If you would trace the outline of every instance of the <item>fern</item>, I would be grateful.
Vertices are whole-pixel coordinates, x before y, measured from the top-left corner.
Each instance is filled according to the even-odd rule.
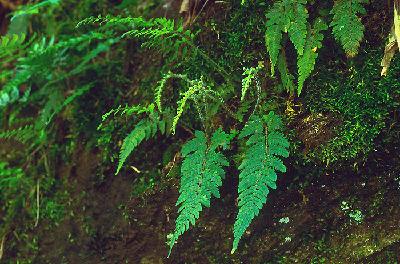
[[[22,15],[30,15],[39,13],[39,9],[43,7],[54,5],[58,5],[60,2],[60,0],[46,0],[39,2],[39,3],[27,5],[23,5],[19,10],[15,11],[12,18],[11,17],[12,20]]]
[[[241,101],[243,101],[248,90],[256,77],[260,70],[264,68],[264,65],[262,61],[260,61],[257,67],[243,68],[244,71],[242,75],[245,77],[242,80],[242,84]]]
[[[309,30],[305,47],[303,55],[299,57],[297,62],[298,68],[298,89],[297,93],[300,94],[302,90],[305,81],[309,76],[314,69],[315,62],[318,56],[317,49],[322,47],[323,34],[321,34],[321,31],[327,30],[327,26],[321,19],[317,19],[314,24],[313,28]]]
[[[308,0],[285,0],[287,8],[287,15],[290,20],[290,24],[288,28],[288,34],[291,41],[295,47],[298,55],[302,55],[303,53],[306,40],[307,30],[307,26],[308,12],[305,6]],[[292,6],[288,5],[291,4]]]
[[[185,85],[188,86],[188,90],[182,93],[182,97],[177,103],[177,110],[172,123],[172,133],[175,134],[177,124],[184,111],[186,105],[189,100],[193,101],[194,105],[195,106],[201,120],[204,122],[203,116],[205,113],[207,106],[206,99],[211,99],[215,101],[223,101],[223,100],[220,94],[206,85],[204,78],[202,78],[199,80],[191,80],[184,76],[181,79],[185,81]]]
[[[281,80],[283,86],[290,94],[294,94],[295,88],[293,80],[294,80],[294,76],[290,73],[288,68],[287,65],[285,53],[283,49],[279,55],[278,62],[277,66],[280,74]]]
[[[266,202],[269,189],[276,189],[276,180],[277,178],[276,171],[285,172],[286,168],[280,157],[288,157],[288,149],[289,143],[282,133],[282,123],[279,117],[271,111],[263,120],[259,116],[253,115],[240,133],[239,139],[249,138],[246,143],[247,148],[244,159],[239,167],[240,171],[238,193],[239,193],[238,202],[239,211],[234,226],[234,237],[232,253],[237,249],[240,240],[245,231],[249,226],[253,218],[258,215],[260,210]],[[266,124],[266,129],[264,126],[264,121]]]
[[[12,34],[14,35],[9,36],[11,35],[2,36],[0,39],[0,59],[5,60],[4,57],[12,55],[15,52],[20,49],[24,49],[26,46],[25,42],[26,38],[25,34],[18,35],[16,34]]]
[[[134,17],[106,16],[104,17],[99,15],[98,17],[90,17],[83,20],[77,24],[77,28],[84,25],[99,24],[102,31],[120,29],[125,32],[119,35],[123,38],[129,37],[143,40],[142,47],[147,48],[154,48],[159,51],[163,51],[163,54],[170,60],[176,60],[178,57],[185,58],[186,53],[188,52],[187,45],[193,46],[192,40],[195,36],[189,30],[185,30],[181,22],[176,23],[173,19],[159,18],[146,20],[141,17]]]
[[[55,100],[55,102],[52,102],[52,98],[49,99],[49,100],[44,107],[42,113],[39,123],[35,126],[43,128],[49,124],[56,115],[60,113],[63,109],[65,107],[75,100],[77,98],[88,92],[93,86],[94,85],[90,83],[90,84],[83,85],[82,87],[76,89],[73,93],[63,100],[59,101]],[[47,107],[45,106],[50,105]]]
[[[265,40],[271,63],[271,72],[274,76],[274,69],[278,60],[279,50],[281,49],[282,33],[288,33],[290,39],[297,51],[297,55],[302,55],[304,50],[305,40],[307,33],[307,23],[308,13],[305,5],[307,1],[303,0],[291,1],[293,0],[283,0],[275,3],[266,15],[267,19],[266,25]]]
[[[184,75],[178,74],[174,74],[170,72],[166,74],[165,74],[159,82],[158,82],[155,93],[155,102],[160,112],[162,112],[162,94],[164,89],[166,85],[168,80],[171,79],[175,78],[180,79],[187,80],[187,77]]]
[[[335,2],[330,14],[333,14],[333,19],[330,25],[333,29],[333,34],[335,38],[342,46],[349,57],[355,56],[358,52],[359,46],[364,34],[364,26],[361,22],[361,19],[357,16],[360,14],[365,14],[366,11],[362,4],[367,3],[369,0],[340,0]]]
[[[176,220],[176,225],[174,233],[169,235],[169,245],[170,247],[169,256],[175,243],[182,234],[189,229],[189,225],[195,225],[195,221],[199,218],[199,215],[202,210],[203,206],[209,207],[212,196],[220,198],[219,188],[222,184],[222,180],[224,177],[224,172],[223,167],[229,165],[227,159],[217,149],[220,147],[227,148],[231,137],[219,128],[213,135],[210,141],[208,141],[205,134],[200,131],[195,131],[195,138],[187,142],[182,148],[182,155],[184,158],[181,169],[181,179],[179,192],[180,194],[176,205],[179,206],[178,212],[179,214]]]
[[[147,118],[141,120],[128,135],[124,140],[120,151],[119,158],[118,166],[115,174],[118,174],[123,165],[128,157],[141,142],[146,139],[147,141],[150,137],[154,137],[157,131],[159,131],[163,134],[167,133],[166,132],[166,124],[164,120],[159,119],[158,115],[154,114]]]
[[[173,120],[172,127],[173,134],[175,134],[177,124],[181,116],[182,115],[187,102],[189,99],[193,98],[194,94],[199,91],[203,88],[201,81],[195,82],[197,81],[192,81],[191,84],[193,85],[190,85],[188,90],[183,93],[182,98],[177,102],[177,106],[178,105],[176,114]]]
[[[35,134],[35,130],[33,125],[27,125],[14,129],[8,130],[1,132],[0,133],[0,139],[13,139],[24,143],[28,141],[33,138]]]
[[[129,106],[123,106],[119,105],[116,109],[112,109],[108,112],[102,115],[102,123],[99,125],[98,130],[102,127],[103,122],[105,122],[112,114],[115,118],[118,114],[120,116],[124,116],[128,117],[134,114],[138,114],[147,113],[149,114],[154,113],[154,104],[150,104],[149,106],[145,107],[139,105]]]

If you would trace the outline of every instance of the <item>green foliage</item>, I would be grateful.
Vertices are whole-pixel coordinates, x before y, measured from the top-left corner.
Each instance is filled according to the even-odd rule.
[[[33,184],[32,179],[26,177],[22,169],[9,167],[8,163],[0,162],[0,213],[2,216],[2,223],[0,229],[0,237],[3,237],[9,230],[13,222],[21,210],[29,210],[28,206],[29,202],[32,197],[31,189]],[[25,205],[28,208],[24,208]]]
[[[7,56],[11,57],[10,56],[14,55],[14,53],[20,49],[24,49],[26,45],[25,42],[26,37],[25,34],[18,35],[16,34],[12,34],[14,35],[9,36],[11,35],[2,36],[0,39],[0,57],[3,61],[3,64],[6,57]]]
[[[17,18],[18,16],[27,15],[38,14],[40,8],[53,5],[58,5],[60,2],[60,0],[45,0],[38,3],[29,5],[25,5],[20,8],[16,11],[14,13],[12,20]]]
[[[142,45],[143,48],[153,48],[163,52],[166,57],[172,61],[173,61],[179,58],[185,58],[187,51],[187,45],[193,45],[191,40],[194,36],[190,31],[184,29],[182,23],[177,23],[173,20],[164,18],[158,18],[146,20],[141,17],[129,17],[100,16],[96,17],[90,17],[78,23],[76,27],[81,27],[85,25],[99,24],[102,31],[119,29],[123,31],[123,33],[118,33],[119,36],[123,38],[135,38],[143,40]]]
[[[306,0],[299,0],[293,1],[287,0],[283,0],[274,3],[273,7],[266,14],[267,19],[265,36],[266,44],[270,57],[272,74],[274,74],[274,68],[277,63],[279,51],[281,49],[282,33],[288,33],[290,39],[296,49],[299,56],[303,55],[307,32],[307,23],[308,13],[305,6]]]
[[[238,194],[239,192],[238,203],[239,211],[234,226],[234,237],[232,253],[236,251],[239,242],[245,231],[249,226],[254,217],[258,215],[260,210],[266,202],[268,193],[270,188],[276,189],[277,171],[286,172],[286,168],[281,159],[283,157],[288,157],[289,153],[288,151],[289,143],[282,133],[282,120],[275,114],[271,112],[262,119],[256,115],[252,116],[239,135],[239,139],[247,138],[245,156],[239,168],[240,172],[239,179]]]
[[[292,95],[294,94],[295,90],[294,77],[289,71],[286,60],[286,57],[283,51],[279,54],[277,65],[278,69],[280,73],[280,76],[283,87],[286,88],[287,92],[288,92]]]
[[[298,86],[297,93],[300,94],[302,90],[305,81],[310,75],[314,68],[315,63],[318,55],[317,50],[322,47],[322,41],[324,36],[320,32],[324,30],[327,30],[327,26],[321,19],[317,19],[314,24],[313,28],[309,30],[303,54],[298,58]]]
[[[1,217],[6,216],[7,226],[1,232],[27,233],[21,226],[23,221],[30,224],[41,217],[57,222],[65,216],[66,204],[52,196],[68,185],[69,177],[54,176],[60,173],[58,164],[73,164],[73,157],[80,156],[83,148],[89,149],[95,141],[103,159],[99,167],[103,179],[108,176],[109,163],[117,159],[116,175],[139,148],[155,160],[146,160],[140,155],[140,162],[153,164],[151,180],[142,182],[142,190],[157,186],[157,179],[161,179],[173,165],[178,171],[179,155],[177,148],[153,155],[142,143],[153,140],[158,132],[163,136],[161,142],[178,147],[184,136],[193,133],[195,137],[182,146],[181,184],[179,188],[178,211],[175,230],[169,237],[170,254],[176,241],[197,221],[204,206],[209,207],[213,196],[218,198],[228,160],[222,153],[236,136],[236,129],[243,128],[229,154],[239,158],[238,214],[234,225],[232,253],[236,251],[243,235],[266,202],[270,189],[276,189],[277,172],[286,172],[283,158],[288,156],[288,142],[283,133],[283,124],[279,116],[269,110],[281,113],[292,110],[287,101],[302,93],[307,111],[333,114],[342,123],[332,140],[308,154],[328,163],[350,159],[373,148],[373,141],[385,127],[389,111],[399,105],[391,96],[399,89],[398,76],[393,73],[385,80],[377,80],[375,68],[380,64],[376,60],[363,63],[353,59],[350,71],[343,66],[324,69],[336,63],[330,59],[318,72],[324,79],[311,78],[308,90],[305,83],[317,66],[318,53],[328,48],[323,45],[328,25],[333,29],[333,36],[350,57],[356,55],[363,37],[364,27],[360,20],[366,0],[343,0],[323,2],[300,0],[280,0],[269,2],[254,0],[231,1],[222,16],[203,10],[193,18],[199,23],[191,24],[178,19],[153,16],[163,9],[171,18],[170,5],[160,6],[162,1],[140,1],[124,0],[119,6],[110,1],[72,1],[45,0],[17,7],[9,29],[10,35],[0,37],[0,145],[8,138],[23,142],[4,155],[14,165],[24,169],[13,169],[5,163],[0,163]],[[11,223],[19,213],[28,216],[19,223]],[[142,169],[140,179],[148,179],[148,171]],[[280,81],[265,72],[270,70],[273,76],[278,69]],[[162,164],[155,161],[161,156],[169,156]],[[331,49],[332,57],[337,57],[337,53]],[[157,143],[157,150],[166,149]],[[158,10],[151,13],[149,7]],[[398,68],[394,62],[393,72]],[[223,129],[232,131],[229,135]]]
[[[189,229],[190,224],[195,226],[195,222],[199,217],[199,215],[202,210],[203,206],[210,207],[210,201],[213,196],[219,199],[219,188],[222,184],[222,180],[225,173],[223,167],[229,165],[229,163],[222,153],[217,150],[221,147],[227,149],[231,137],[220,129],[216,130],[209,141],[203,131],[196,131],[195,138],[187,142],[182,148],[182,155],[184,158],[181,169],[180,195],[176,204],[179,207],[178,212],[179,214],[176,220],[176,225],[174,233],[169,236],[170,253],[176,241],[183,233]]]
[[[245,68],[243,69],[244,71],[242,75],[245,77],[242,80],[242,84],[241,101],[243,101],[246,95],[246,94],[254,80],[256,78],[259,71],[264,68],[264,66],[262,62],[259,62],[258,66],[254,68],[255,67]]]
[[[157,131],[159,131],[164,135],[166,131],[166,124],[164,120],[159,120],[158,114],[154,114],[147,118],[141,120],[134,128],[124,140],[120,151],[119,158],[118,166],[115,174],[118,174],[123,165],[128,157],[132,152],[143,140],[147,140],[151,137],[154,137]]]
[[[361,22],[361,20],[358,15],[367,13],[363,5],[363,4],[368,2],[368,0],[339,0],[341,1],[336,1],[331,12],[333,15],[333,19],[330,25],[332,29],[333,34],[343,47],[346,53],[350,57],[355,56],[358,52],[359,46],[364,34],[364,26]]]

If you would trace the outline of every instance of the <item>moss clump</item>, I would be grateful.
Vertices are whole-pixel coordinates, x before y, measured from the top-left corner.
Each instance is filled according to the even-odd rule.
[[[400,61],[397,57],[393,64],[390,73],[387,77],[380,77],[379,72],[380,58],[376,54],[381,54],[380,50],[368,54],[374,54],[369,56],[361,57],[359,62],[356,62],[354,66],[345,71],[340,70],[338,64],[331,68],[322,69],[319,73],[317,78],[312,78],[305,101],[307,106],[311,112],[316,113],[322,112],[332,114],[342,120],[342,124],[336,130],[336,135],[326,143],[318,147],[309,153],[310,157],[320,160],[328,164],[338,161],[351,160],[365,157],[374,145],[373,142],[385,127],[390,115],[390,111],[400,104],[396,98],[400,90]]]

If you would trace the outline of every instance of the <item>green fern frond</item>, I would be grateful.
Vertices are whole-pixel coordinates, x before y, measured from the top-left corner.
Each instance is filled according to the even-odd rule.
[[[124,140],[120,151],[119,158],[118,166],[115,174],[118,174],[123,165],[128,157],[136,148],[143,140],[148,140],[150,137],[154,137],[157,131],[159,131],[163,134],[166,133],[166,124],[164,120],[160,120],[157,114],[155,114],[150,117],[141,120],[135,127],[128,135]]]
[[[293,83],[294,77],[291,73],[290,73],[288,68],[287,65],[285,53],[283,49],[282,49],[278,59],[277,66],[280,74],[281,80],[283,86],[290,94],[294,94],[295,88],[294,81]]]
[[[57,115],[68,105],[76,99],[89,91],[94,85],[91,83],[78,88],[70,95],[64,100],[60,103],[56,103],[54,107],[52,109],[49,115],[46,116],[49,116],[42,121],[45,121],[45,125],[48,125],[56,115]],[[48,104],[51,100],[51,98],[50,98]],[[46,106],[43,108],[46,109]]]
[[[14,35],[9,36],[11,35],[2,36],[0,39],[0,57],[3,61],[3,57],[12,55],[13,53],[19,49],[22,49],[26,47],[24,44],[26,38],[25,34],[18,35],[16,34],[12,34]]]
[[[173,120],[172,127],[172,131],[174,135],[176,131],[176,127],[179,120],[184,111],[187,101],[193,97],[195,93],[196,93],[203,88],[203,83],[200,81],[191,81],[191,86],[190,84],[188,90],[183,93],[182,98],[177,102],[177,106],[178,105],[176,114]]]
[[[308,12],[305,6],[307,0],[299,0],[295,1],[289,0],[282,0],[275,3],[266,15],[267,20],[266,25],[265,40],[271,63],[271,72],[274,76],[274,69],[277,63],[279,52],[281,48],[282,34],[284,33],[288,33],[290,39],[297,51],[297,55],[302,55],[304,49],[307,32],[307,24]]]
[[[12,139],[25,143],[29,140],[35,136],[35,130],[33,125],[27,125],[15,129],[3,131],[4,132],[0,132],[0,139]]]
[[[288,28],[288,34],[291,41],[295,47],[298,55],[302,55],[304,50],[305,42],[306,44],[307,29],[308,21],[307,23],[308,16],[308,12],[305,6],[308,0],[298,0],[296,1],[290,0],[288,1],[283,1],[286,3],[288,12],[287,15],[290,20],[290,24]],[[288,5],[291,4],[292,6]]]
[[[28,15],[37,14],[39,13],[39,9],[44,7],[54,5],[58,5],[60,2],[60,0],[45,0],[34,4],[22,5],[21,8],[14,12],[13,17],[10,19],[12,20],[22,15]]]
[[[112,114],[115,118],[118,114],[120,116],[124,116],[128,117],[134,114],[138,115],[144,113],[150,114],[154,113],[154,104],[151,104],[148,106],[135,105],[131,106],[122,106],[120,104],[117,108],[113,109],[102,115],[102,122],[105,122]],[[101,123],[99,127],[103,126],[102,125]]]
[[[162,96],[163,92],[168,80],[175,78],[180,79],[186,80],[188,83],[188,80],[186,76],[181,74],[174,74],[170,72],[166,74],[162,77],[162,78],[157,84],[157,86],[155,90],[155,102],[157,106],[159,111],[162,112]]]
[[[313,28],[309,30],[305,47],[303,55],[299,56],[297,61],[298,69],[298,88],[297,92],[300,96],[305,81],[310,75],[314,68],[315,63],[318,56],[317,50],[322,47],[322,42],[324,35],[320,32],[328,29],[327,25],[320,19],[317,19],[314,24]]]
[[[274,75],[275,67],[277,63],[280,47],[281,49],[282,33],[282,29],[285,23],[283,13],[283,3],[279,1],[274,4],[272,8],[267,12],[266,16],[267,20],[266,24],[265,41],[266,45],[269,55],[271,63],[271,74]]]
[[[366,11],[362,4],[369,2],[367,0],[340,0],[335,2],[330,14],[333,14],[333,19],[330,25],[333,29],[333,34],[335,38],[342,46],[349,57],[353,57],[357,54],[360,43],[363,38],[364,34],[364,26],[361,22],[359,15],[362,15],[366,13]]]
[[[241,101],[243,101],[245,97],[248,90],[256,77],[260,70],[264,68],[264,65],[262,61],[260,61],[257,67],[243,68],[244,71],[242,75],[245,77],[242,80],[242,86],[241,97]]]
[[[182,148],[182,155],[184,159],[181,168],[181,179],[179,192],[180,194],[176,205],[179,206],[178,212],[179,214],[176,220],[176,225],[174,233],[170,234],[168,244],[170,247],[169,256],[175,243],[182,234],[189,229],[190,225],[195,225],[195,221],[199,218],[199,215],[204,206],[209,207],[211,198],[213,197],[220,198],[219,188],[222,184],[222,180],[225,174],[223,167],[229,165],[229,163],[222,153],[218,151],[218,147],[227,148],[232,137],[219,129],[213,133],[213,135],[210,141],[208,141],[203,131],[195,131],[195,138],[187,142]]]
[[[289,143],[281,131],[282,127],[281,119],[275,113],[271,112],[262,119],[256,115],[252,116],[239,135],[239,139],[249,138],[246,143],[247,148],[244,159],[239,167],[240,172],[239,179],[238,194],[239,192],[238,203],[239,211],[234,226],[234,238],[232,252],[233,254],[237,248],[239,242],[245,231],[249,226],[254,217],[258,215],[260,210],[266,202],[269,189],[276,189],[276,182],[277,176],[276,171],[285,172],[286,168],[280,157],[288,157],[288,150]]]
[[[180,57],[184,58],[188,48],[180,48],[187,44],[192,45],[191,41],[194,36],[189,30],[183,28],[181,21],[177,22],[171,19],[161,18],[157,18],[146,20],[141,17],[127,17],[99,16],[97,17],[90,17],[78,23],[77,27],[94,24],[99,24],[101,30],[106,31],[107,29],[115,30],[119,29],[126,32],[119,34],[121,38],[131,37],[132,38],[137,38],[143,40],[142,47],[147,48],[155,48],[159,51],[162,50],[165,55],[169,54],[168,59],[176,59],[178,55],[178,51],[182,51]]]

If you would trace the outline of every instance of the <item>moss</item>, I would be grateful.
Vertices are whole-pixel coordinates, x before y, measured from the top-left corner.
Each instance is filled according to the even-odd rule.
[[[336,135],[326,143],[318,147],[309,153],[309,157],[322,161],[328,164],[339,161],[352,160],[365,157],[372,149],[374,145],[374,141],[385,127],[391,111],[400,104],[396,99],[400,90],[400,60],[398,57],[393,63],[389,76],[384,78],[379,76],[380,55],[381,51],[375,50],[367,54],[373,54],[361,56],[360,60],[347,70],[342,70],[338,62],[330,68],[320,70],[318,77],[312,78],[305,100],[306,107],[313,113],[326,113],[335,115],[337,118],[342,120],[342,124],[336,129]]]

